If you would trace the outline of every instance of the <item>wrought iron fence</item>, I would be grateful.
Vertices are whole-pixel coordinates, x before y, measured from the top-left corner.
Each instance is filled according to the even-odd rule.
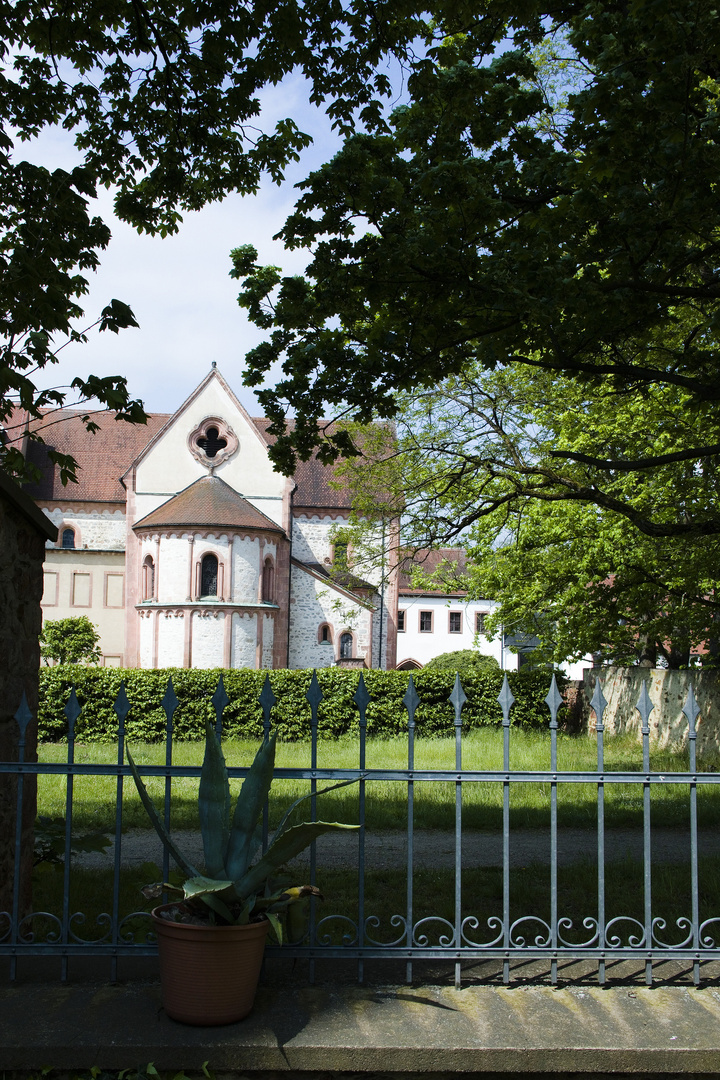
[[[314,674],[307,696],[312,716],[308,768],[276,768],[276,779],[304,780],[310,785],[310,816],[315,819],[317,785],[342,781],[357,781],[360,830],[357,834],[357,914],[340,913],[317,918],[314,908],[306,938],[283,946],[283,955],[309,959],[357,960],[360,980],[365,960],[377,958],[404,960],[409,981],[414,960],[442,960],[454,963],[456,984],[460,986],[463,963],[490,958],[502,961],[502,980],[508,983],[514,959],[548,960],[552,982],[557,981],[559,960],[589,958],[597,968],[597,979],[605,983],[607,961],[628,957],[644,963],[647,984],[652,984],[654,962],[672,957],[687,961],[698,984],[703,961],[720,959],[714,934],[720,931],[720,914],[701,913],[697,788],[720,783],[720,773],[696,770],[696,720],[700,712],[691,687],[683,711],[688,723],[689,771],[651,772],[649,716],[653,708],[644,683],[636,708],[642,721],[642,771],[607,771],[604,762],[604,712],[607,705],[598,679],[591,705],[596,715],[597,767],[592,771],[564,771],[558,768],[557,718],[562,699],[553,677],[546,701],[549,711],[550,770],[510,769],[512,694],[506,677],[498,699],[502,710],[503,766],[501,770],[466,769],[463,764],[462,711],[466,698],[458,676],[450,700],[454,712],[455,769],[419,769],[415,767],[416,711],[420,701],[411,676],[403,702],[407,712],[407,768],[377,770],[366,765],[368,693],[361,675],[354,699],[359,715],[359,749],[357,769],[318,768],[318,709],[323,695]],[[114,706],[117,717],[117,760],[111,765],[75,761],[75,725],[81,710],[73,688],[65,710],[68,722],[67,760],[60,763],[24,761],[25,734],[32,717],[24,700],[15,716],[19,727],[19,761],[0,763],[0,774],[17,776],[17,816],[12,910],[0,913],[0,955],[10,956],[11,979],[15,977],[18,957],[55,954],[61,958],[61,977],[66,978],[69,957],[102,954],[110,958],[112,979],[116,978],[118,957],[155,954],[147,911],[121,915],[119,903],[123,844],[123,788],[130,771],[125,761],[126,719],[131,707],[122,685]],[[70,910],[70,886],[73,869],[73,787],[76,776],[114,776],[117,785],[110,910],[95,919],[103,936],[83,937],[85,915]],[[66,777],[62,911],[23,914],[20,910],[21,811],[24,780],[33,773],[39,778],[55,774]],[[403,911],[369,911],[366,901],[366,853],[365,818],[367,785],[379,780],[401,784],[407,796],[406,883]],[[420,785],[454,784],[454,918],[425,914],[418,919],[414,880],[419,868],[414,851],[416,791]],[[537,871],[549,875],[549,917],[511,914],[511,787],[518,784],[542,785],[549,793],[550,862]],[[463,904],[463,787],[492,783],[502,787],[502,906],[495,912],[468,911]],[[689,883],[689,911],[673,920],[675,940],[668,940],[668,920],[653,908],[651,790],[668,784],[685,786],[688,793],[689,841],[685,866]],[[572,920],[560,909],[558,885],[558,845],[563,833],[558,823],[558,791],[564,785],[590,785],[597,788],[596,830],[588,832],[589,843],[597,848],[595,911]],[[642,787],[642,916],[606,913],[606,789],[619,784]],[[200,776],[200,768],[173,765],[173,715],[178,703],[170,680],[162,704],[167,718],[164,766],[138,765],[142,776],[164,778],[164,821],[169,828],[173,779]],[[222,737],[222,716],[228,700],[221,677],[213,699],[218,737]],[[275,697],[267,677],[260,698],[267,738]],[[310,854],[310,882],[314,885],[318,858],[313,844]],[[245,777],[248,768],[228,767],[230,777]],[[269,839],[267,808],[263,820],[264,845]],[[164,852],[163,880],[168,881],[169,855]]]

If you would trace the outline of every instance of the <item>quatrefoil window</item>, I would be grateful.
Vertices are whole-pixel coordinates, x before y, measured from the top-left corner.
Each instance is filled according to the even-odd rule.
[[[220,450],[224,449],[228,444],[226,439],[220,437],[218,429],[212,426],[207,429],[207,438],[200,437],[197,441],[198,446],[202,448],[208,458],[214,458]]]
[[[227,422],[218,417],[207,417],[188,435],[188,446],[192,454],[199,462],[212,470],[235,453],[239,445],[237,436]]]

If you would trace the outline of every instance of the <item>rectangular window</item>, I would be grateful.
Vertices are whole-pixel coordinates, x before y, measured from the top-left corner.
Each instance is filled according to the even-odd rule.
[[[79,607],[89,607],[91,603],[91,575],[88,573],[73,573],[72,594],[72,606]]]
[[[406,628],[406,613],[405,609],[398,610],[397,623],[397,628],[398,632],[405,632]]]
[[[451,611],[449,614],[449,633],[462,633],[462,612],[455,612]]]
[[[107,573],[105,579],[105,606],[109,608],[122,608],[124,603],[123,589],[124,583],[124,575],[117,573]]]
[[[43,575],[43,590],[42,603],[46,606],[57,606],[58,600],[58,576],[57,572],[45,571]]]
[[[116,655],[103,655],[103,666],[108,667],[118,668],[122,667],[122,656]]]
[[[486,617],[486,613],[482,612],[476,612],[476,634],[486,634],[485,623]]]
[[[424,632],[431,633],[433,629],[433,615],[432,611],[421,611],[419,615],[419,628],[420,632]]]

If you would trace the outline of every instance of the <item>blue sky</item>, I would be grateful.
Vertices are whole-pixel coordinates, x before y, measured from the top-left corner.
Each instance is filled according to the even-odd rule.
[[[339,149],[340,141],[323,112],[309,105],[306,83],[300,78],[290,78],[261,95],[263,126],[289,115],[315,139],[280,188],[268,180],[255,197],[233,197],[186,217],[177,235],[165,239],[140,236],[113,217],[111,192],[102,192],[96,210],[111,227],[114,239],[102,257],[99,270],[91,275],[85,325],[89,325],[112,297],[130,304],[141,327],[114,334],[92,332],[87,345],[70,344],[60,352],[60,363],[40,374],[38,386],[67,385],[75,375],[126,375],[131,396],[142,398],[148,411],[173,412],[204,376],[214,360],[252,415],[261,412],[252,392],[242,386],[243,355],[263,338],[236,303],[240,283],[229,278],[231,248],[250,242],[258,249],[260,261],[281,266],[285,272],[301,272],[308,259],[308,252],[285,252],[281,244],[271,239],[284,222],[298,195],[292,186]],[[19,145],[17,155],[51,167],[67,167],[77,161],[71,135],[54,129],[32,143]]]

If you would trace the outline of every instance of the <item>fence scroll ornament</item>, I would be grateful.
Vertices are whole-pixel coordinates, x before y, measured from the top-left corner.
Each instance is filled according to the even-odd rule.
[[[282,946],[285,955],[309,959],[357,960],[360,979],[367,959],[390,958],[404,960],[408,979],[412,979],[412,962],[423,959],[452,961],[458,985],[463,962],[492,958],[501,961],[503,981],[509,981],[511,960],[532,958],[547,960],[553,982],[557,981],[557,960],[582,957],[594,962],[600,984],[605,982],[607,960],[632,957],[644,963],[647,983],[652,982],[652,962],[674,956],[691,965],[695,983],[699,983],[701,961],[720,959],[720,914],[701,918],[698,836],[698,787],[720,783],[720,772],[697,772],[696,745],[699,708],[691,687],[682,711],[687,721],[689,771],[656,773],[650,769],[650,717],[653,707],[644,682],[636,707],[641,722],[642,770],[607,771],[605,767],[605,698],[598,678],[590,704],[596,719],[597,764],[595,770],[558,770],[558,713],[564,702],[553,676],[547,697],[550,767],[531,771],[511,768],[513,694],[506,674],[498,700],[502,716],[503,769],[467,769],[463,763],[463,709],[467,696],[457,675],[450,698],[455,755],[454,769],[416,769],[415,756],[420,697],[411,675],[403,702],[407,715],[407,767],[380,770],[367,767],[367,712],[372,700],[361,674],[354,697],[359,731],[357,768],[332,769],[318,767],[318,714],[324,697],[314,672],[307,694],[311,724],[308,768],[276,768],[275,778],[305,781],[309,785],[311,818],[316,819],[316,794],[319,783],[357,781],[359,824],[365,825],[367,785],[377,780],[400,784],[407,798],[407,824],[403,860],[406,876],[403,911],[366,911],[367,857],[364,828],[359,829],[356,862],[358,889],[357,913],[338,912],[320,916],[312,907],[309,932],[303,940]],[[152,954],[156,951],[147,911],[120,915],[123,824],[123,785],[130,768],[124,760],[125,724],[132,707],[122,683],[114,706],[117,719],[117,756],[114,764],[91,764],[75,761],[75,728],[82,711],[73,688],[67,703],[67,752],[65,762],[25,762],[25,732],[32,718],[24,697],[14,717],[19,727],[18,761],[0,763],[0,772],[17,776],[17,810],[22,806],[23,786],[27,775],[66,777],[66,798],[62,862],[63,896],[61,912],[20,912],[21,815],[17,812],[12,910],[0,913],[0,953],[10,956],[11,978],[15,977],[18,958],[24,955],[57,955],[65,979],[69,958],[78,955],[106,955],[114,979],[119,956]],[[83,912],[70,910],[76,840],[73,829],[74,777],[89,775],[115,777],[116,795],[110,911],[97,916],[91,927]],[[454,784],[453,862],[454,866],[453,919],[435,913],[418,918],[413,878],[421,868],[416,857],[415,804],[417,785]],[[493,784],[502,788],[502,909],[495,911],[466,910],[463,894],[463,789],[467,785]],[[669,784],[684,785],[689,794],[689,910],[670,925],[662,913],[653,912],[651,790]],[[563,914],[558,886],[558,863],[563,834],[558,821],[558,791],[567,785],[592,785],[597,791],[595,833],[597,888],[595,909],[578,920]],[[518,783],[542,786],[548,793],[549,861],[537,869],[549,882],[549,917],[528,914],[512,917],[512,834],[510,814],[512,787]],[[607,919],[605,798],[608,785],[639,785],[642,791],[642,918],[618,913]],[[166,716],[165,765],[139,766],[142,775],[164,779],[164,821],[169,829],[173,779],[200,776],[200,766],[173,765],[173,718],[179,703],[170,678],[161,704]],[[259,697],[265,737],[270,731],[276,698],[267,676]],[[223,712],[230,702],[221,677],[211,701],[218,736],[222,738]],[[318,857],[313,846],[310,855],[310,884],[315,884]],[[263,844],[270,838],[267,806],[262,821]],[[248,768],[229,767],[230,777],[244,778]],[[165,851],[162,880],[167,880],[171,868]]]

